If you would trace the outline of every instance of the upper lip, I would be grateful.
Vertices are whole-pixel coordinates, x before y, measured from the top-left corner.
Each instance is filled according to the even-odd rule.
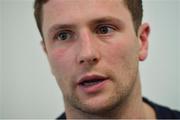
[[[90,75],[85,75],[80,78],[77,82],[77,84],[80,84],[86,81],[100,80],[104,80],[108,79],[108,77],[101,75],[94,74]]]

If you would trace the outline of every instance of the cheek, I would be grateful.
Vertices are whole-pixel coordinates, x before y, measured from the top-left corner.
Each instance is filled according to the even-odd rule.
[[[48,58],[50,63],[51,69],[52,72],[56,79],[59,86],[63,92],[64,93],[68,92],[71,87],[70,88],[66,86],[72,86],[70,80],[71,82],[71,78],[73,74],[68,71],[71,71],[73,64],[72,66],[73,61],[73,57],[72,52],[67,50],[57,48],[55,49],[48,54]]]
[[[70,67],[70,63],[73,63],[71,62],[72,58],[72,54],[68,53],[68,51],[63,49],[55,48],[57,49],[55,49],[50,52],[49,51],[48,57],[51,67],[52,71],[56,78],[57,76],[57,79],[60,75],[62,76],[66,75],[64,74],[69,71]]]
[[[103,53],[106,53],[106,58],[107,56],[109,61],[107,62],[111,63],[114,63],[115,62],[116,64],[117,60],[120,61],[117,59],[123,58],[121,57],[125,56],[125,54],[126,50],[124,45],[120,44],[113,44],[112,46],[108,46],[108,48],[107,48],[109,51]]]
[[[130,39],[129,41],[127,40],[123,40],[125,41],[121,41],[117,43],[112,44],[111,46],[107,46],[107,50],[109,51],[105,52],[104,52],[108,61],[107,62],[111,64],[117,66],[115,65],[123,64],[125,62],[129,62],[135,60],[137,56],[137,47],[135,42],[132,42],[133,40],[130,42]]]

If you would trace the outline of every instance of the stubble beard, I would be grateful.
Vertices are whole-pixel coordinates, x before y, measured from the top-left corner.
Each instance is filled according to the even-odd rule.
[[[134,70],[132,73],[132,71],[128,74],[130,75],[129,82],[130,83],[123,84],[123,83],[123,79],[119,78],[120,81],[122,81],[122,82],[118,82],[120,83],[115,85],[113,94],[107,98],[105,103],[107,104],[100,106],[102,107],[93,107],[90,105],[86,104],[82,101],[80,100],[76,94],[73,94],[69,96],[66,96],[64,99],[70,106],[81,112],[85,114],[87,114],[95,116],[100,116],[105,118],[106,117],[110,117],[110,113],[112,113],[116,112],[121,109],[121,107],[130,95],[134,87],[137,78],[138,72],[138,70]]]

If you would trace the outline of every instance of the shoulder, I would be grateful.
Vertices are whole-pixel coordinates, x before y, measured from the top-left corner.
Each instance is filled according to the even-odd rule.
[[[61,114],[57,119],[57,120],[60,119],[66,119],[66,115],[65,112]]]
[[[157,120],[158,119],[180,119],[180,111],[174,110],[168,107],[157,104],[148,100],[149,99],[143,98],[143,101],[150,105],[154,110],[156,113]]]

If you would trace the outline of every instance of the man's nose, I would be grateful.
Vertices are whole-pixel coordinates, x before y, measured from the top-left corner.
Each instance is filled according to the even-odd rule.
[[[98,46],[98,42],[93,38],[93,35],[89,34],[87,32],[83,34],[82,33],[80,40],[81,38],[80,42],[79,51],[77,58],[78,64],[83,65],[94,65],[98,63],[100,59],[100,55],[99,50],[97,46]]]

